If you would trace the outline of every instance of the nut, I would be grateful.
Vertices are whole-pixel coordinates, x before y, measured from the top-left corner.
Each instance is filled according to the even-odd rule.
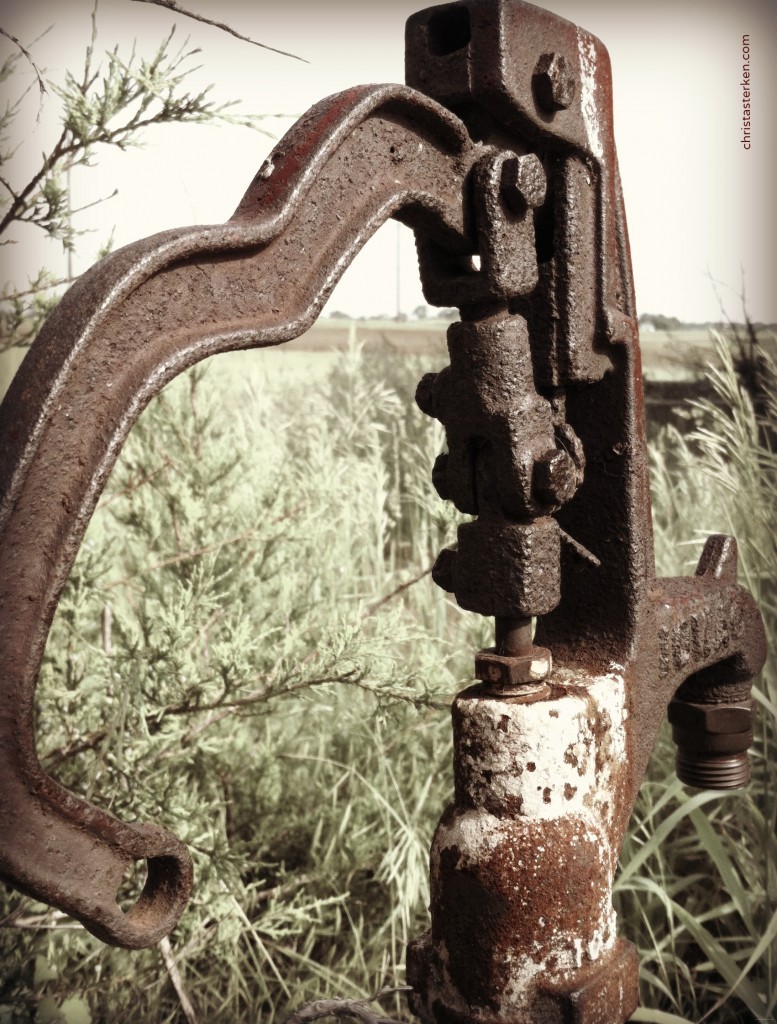
[[[502,165],[501,188],[508,205],[517,213],[522,212],[525,207],[534,208],[542,205],[546,197],[547,180],[542,163],[534,153],[521,156],[506,157]]]
[[[752,699],[734,704],[700,704],[679,700],[671,701],[668,708],[668,719],[671,725],[686,729],[697,730],[704,733],[724,735],[745,732],[752,729],[754,702]]]
[[[674,699],[669,706],[669,720],[672,726],[672,737],[677,746],[677,775],[687,784],[704,788],[736,788],[743,784],[744,773],[748,763],[746,753],[753,740],[753,700],[732,704],[698,704]],[[733,763],[733,776],[730,780],[727,773]]]
[[[541,503],[548,505],[562,505],[572,498],[577,488],[577,470],[575,464],[565,450],[556,448],[545,452],[534,464],[532,481],[534,494]]]
[[[538,104],[548,112],[567,109],[571,105],[576,93],[576,83],[570,64],[562,54],[546,53],[541,56],[536,66],[533,77],[533,87]]]
[[[454,577],[456,599],[460,607],[483,615],[513,618],[527,618],[546,614],[554,609],[560,601],[560,533],[557,521],[550,515],[523,522],[515,522],[497,517],[481,515],[477,520],[460,524],[457,531],[459,560]]]
[[[475,659],[475,675],[477,679],[490,685],[493,691],[509,695],[515,688],[521,695],[525,692],[527,684],[541,684],[549,675],[552,668],[552,656],[550,651],[541,647],[532,647],[528,654],[516,656],[506,656],[498,655],[495,649],[491,648],[478,652]]]

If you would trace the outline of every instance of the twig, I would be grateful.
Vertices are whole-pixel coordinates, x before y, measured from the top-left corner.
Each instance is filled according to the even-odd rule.
[[[29,288],[21,291],[0,295],[0,301],[9,302],[33,295],[37,295],[44,291],[47,291],[59,286],[72,284],[77,279],[74,277],[64,277],[46,283],[39,286]]]
[[[14,914],[10,915],[0,922],[0,928],[12,928],[26,930],[83,930],[83,926],[63,912],[51,910],[45,913],[25,916]]]
[[[104,653],[110,658],[112,654],[112,610],[111,605],[107,603],[103,606],[101,620],[102,644]]]
[[[165,937],[159,941],[158,946],[167,971],[178,997],[184,1016],[189,1024],[198,1024],[198,1020],[183,983],[183,980],[174,957],[169,939]]]
[[[204,731],[230,715],[238,715],[253,705],[266,703],[277,697],[286,696],[305,689],[332,683],[346,683],[375,692],[370,688],[366,687],[357,679],[352,678],[355,670],[313,679],[304,679],[275,688],[269,683],[250,692],[243,697],[211,704],[192,706],[184,704],[162,708],[156,718],[157,724],[169,716],[192,716],[209,711],[214,712],[199,722],[191,725],[184,734],[178,746],[185,746]],[[51,770],[66,760],[96,748],[110,735],[108,729],[101,729],[75,742],[50,752],[43,757],[46,770]],[[163,759],[174,756],[173,751],[159,756]],[[412,700],[404,695],[397,695],[398,699]]]
[[[186,551],[148,566],[145,571],[150,572],[217,551],[227,545],[239,542],[247,539],[256,533],[257,529],[252,527],[235,536],[199,548]],[[127,583],[133,579],[135,575],[131,575],[106,583],[106,589],[111,589]]]
[[[31,919],[23,918],[19,918],[0,927],[12,928],[24,930],[41,931],[85,930],[79,922],[71,921],[64,923],[47,923]]]
[[[394,1018],[385,1017],[380,1011],[373,1011],[368,1004],[376,1001],[383,996],[399,992],[411,992],[409,985],[381,990],[368,1000],[353,1000],[338,998],[318,1000],[304,1004],[287,1018],[284,1024],[305,1024],[327,1017],[334,1017],[340,1020],[354,1020],[362,1024],[401,1024]]]
[[[253,536],[258,532],[257,528],[251,527],[241,533],[206,546],[182,552],[146,567],[144,572],[151,572],[220,550],[222,547],[245,540]],[[278,524],[296,516],[304,506],[300,506],[283,515],[271,520],[271,525]],[[126,584],[135,578],[133,574],[104,584],[107,590]],[[103,507],[118,495],[134,488],[134,484],[122,491],[117,492],[103,503]],[[159,469],[163,469],[172,462],[167,458],[164,463]],[[153,473],[143,480],[139,481],[138,486],[153,477]]]
[[[260,890],[253,897],[254,905],[267,902],[277,896],[308,884],[311,880],[312,876],[308,874],[302,874],[288,881],[265,890]]]
[[[401,584],[392,591],[367,607],[362,616],[364,618],[372,614],[379,608],[410,587],[419,582],[431,573],[434,565],[430,565],[419,574],[407,581]]]
[[[115,491],[101,501],[101,509],[109,505],[114,501],[136,490],[140,487],[154,479],[158,475],[175,463],[170,457],[166,457],[161,465],[146,475],[132,481],[125,487]],[[63,280],[55,283],[65,283]]]
[[[215,27],[228,33],[241,40],[282,55],[308,63],[306,59],[299,56],[267,45],[259,42],[241,34],[224,23],[209,18],[203,15],[194,13],[183,8],[174,0],[134,0],[134,2],[142,2],[154,4],[170,10],[176,13]]]
[[[178,744],[183,748],[202,732],[240,709],[268,702],[272,697],[285,696],[298,691],[331,683],[351,682],[352,671],[338,675],[313,679],[303,680],[274,689],[269,685],[250,692],[244,697],[216,705],[215,712],[197,724],[190,726]],[[170,715],[179,714],[196,713],[203,710],[209,710],[207,706],[198,708],[167,708],[164,713]]]
[[[388,698],[410,704],[417,709],[421,707],[426,707],[435,710],[450,711],[450,704],[446,702],[440,702],[424,696],[401,692],[396,690],[370,685],[359,678],[352,680],[347,680],[350,685],[376,696]]]
[[[11,197],[15,199],[17,194],[10,184],[6,181],[7,180],[0,175],[0,184],[10,193]]]
[[[40,71],[30,53],[16,37],[0,27],[0,33],[10,40],[17,46],[33,68],[38,82],[40,96],[39,97],[39,105],[36,121],[39,123],[43,100],[43,96],[47,94],[47,90]]]
[[[45,755],[45,767],[50,770],[72,757],[96,748],[107,738],[108,734],[107,729],[102,729],[75,743],[68,744]]]
[[[84,211],[109,200],[115,197],[119,194],[119,190],[117,187],[112,193],[92,201],[78,208],[67,211],[70,216]]]

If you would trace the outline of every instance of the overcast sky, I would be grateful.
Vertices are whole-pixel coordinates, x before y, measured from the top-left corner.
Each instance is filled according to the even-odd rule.
[[[627,208],[639,309],[696,321],[721,318],[710,275],[718,281],[729,314],[736,318],[743,275],[751,317],[777,321],[775,218],[777,6],[772,0],[654,0],[650,4],[615,0],[548,0],[545,6],[598,35],[610,51],[613,66],[616,136]],[[156,6],[131,0],[101,0],[98,15],[100,53],[118,44],[126,57],[136,37],[139,51],[148,54],[175,22],[178,36],[201,48],[195,84],[215,83],[215,98],[240,100],[244,112],[299,115],[317,99],[357,83],[403,80],[403,25],[407,16],[424,5],[418,0],[376,0],[372,3],[242,0],[181,0],[190,10],[226,21],[245,35],[307,58],[308,64],[262,50]],[[85,270],[114,225],[116,246],[176,225],[221,222],[229,217],[273,142],[243,128],[191,127],[149,130],[143,150],[99,154],[96,168],[73,173],[73,205],[80,206],[119,188],[119,196],[81,216],[80,224],[93,230],[81,243],[75,270]],[[355,315],[395,313],[397,235],[400,239],[400,295],[405,313],[422,302],[410,232],[391,223],[382,229],[348,272],[328,305]],[[0,25],[29,44],[50,24],[54,28],[31,49],[47,77],[60,82],[66,68],[78,69],[90,31],[91,0],[0,0]],[[36,125],[37,99],[28,97],[18,157],[4,172],[18,186],[54,138],[57,98],[50,93]],[[58,257],[31,233],[15,247],[3,247],[2,279],[20,282],[41,264],[52,265]],[[742,35],[750,35],[753,113],[751,150],[741,147]],[[281,135],[293,119],[271,117],[264,124]],[[14,82],[2,86],[7,97],[14,96]],[[1,38],[3,57],[13,47]]]

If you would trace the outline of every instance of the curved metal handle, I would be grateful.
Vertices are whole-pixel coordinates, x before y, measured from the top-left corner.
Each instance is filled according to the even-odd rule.
[[[84,275],[67,293],[45,325],[21,367],[0,410],[0,862],[0,876],[28,894],[67,911],[105,942],[137,949],[154,943],[172,928],[186,904],[192,885],[192,863],[184,844],[157,825],[123,823],[68,792],[43,773],[34,748],[33,711],[35,688],[48,631],[63,587],[95,505],[130,428],[151,397],[180,372],[209,355],[226,350],[274,345],[298,336],[313,322],[342,272],[376,229],[392,215],[457,252],[472,251],[466,207],[467,180],[479,150],[456,117],[419,93],[403,86],[362,86],[334,96],[313,107],[282,140],[260,170],[231,220],[224,225],[168,231],[117,251]],[[148,880],[136,905],[125,914],[116,903],[116,891],[130,862],[147,858]]]

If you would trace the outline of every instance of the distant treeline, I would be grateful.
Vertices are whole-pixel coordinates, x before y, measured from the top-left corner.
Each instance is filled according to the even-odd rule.
[[[668,317],[660,314],[642,313],[639,318],[638,323],[641,328],[652,328],[658,331],[669,331],[697,329],[702,330],[715,330],[723,332],[740,329],[745,330],[748,325],[757,331],[766,330],[777,330],[777,324],[769,324],[758,322],[747,325],[743,323],[734,323],[726,321],[695,323],[682,321],[675,317]]]

